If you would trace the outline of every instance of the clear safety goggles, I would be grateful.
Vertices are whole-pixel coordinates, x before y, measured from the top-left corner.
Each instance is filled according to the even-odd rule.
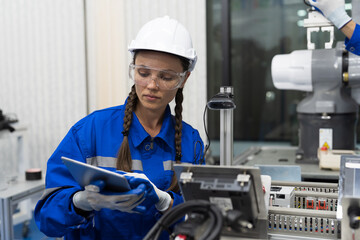
[[[186,76],[187,71],[180,73],[153,68],[145,66],[141,66],[133,64],[129,64],[129,75],[136,85],[143,86],[147,86],[154,79],[156,86],[163,90],[172,90],[180,87],[184,81]]]

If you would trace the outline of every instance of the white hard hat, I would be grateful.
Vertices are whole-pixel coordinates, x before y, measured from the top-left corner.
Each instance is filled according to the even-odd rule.
[[[148,22],[141,28],[136,37],[131,43],[127,49],[132,53],[137,50],[152,50],[164,52],[169,53],[183,57],[190,61],[189,69],[187,70],[191,71],[194,69],[197,59],[196,52],[192,45],[192,42],[190,34],[186,28],[180,23],[174,19],[170,19],[169,16],[164,16],[166,17],[157,18]]]

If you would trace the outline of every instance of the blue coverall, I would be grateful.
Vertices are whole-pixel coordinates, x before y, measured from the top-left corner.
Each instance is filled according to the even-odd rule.
[[[73,178],[61,160],[61,155],[100,167],[115,168],[117,153],[123,139],[123,121],[125,105],[114,107],[96,111],[76,123],[69,131],[50,158],[47,163],[46,186],[44,194],[37,204],[35,210],[35,221],[40,230],[48,236],[53,237],[65,236],[65,239],[142,239],[162,215],[152,205],[145,214],[134,214],[106,209],[90,212],[86,214],[78,214],[75,210],[71,199],[75,192],[83,190]],[[133,171],[143,173],[160,189],[165,191],[170,185],[174,173],[171,169],[175,158],[175,145],[174,141],[175,129],[175,120],[171,113],[169,106],[167,106],[160,133],[154,139],[145,131],[134,113],[129,133],[129,144],[133,161]],[[203,162],[203,144],[198,131],[183,121],[182,140],[182,162],[198,164]],[[179,193],[169,192],[173,198],[175,206],[183,202],[183,198]],[[169,235],[163,234],[161,239],[168,239]]]
[[[360,55],[360,27],[357,23],[353,34],[351,38],[351,39],[346,38],[345,41],[346,48],[348,51],[354,53],[352,54]]]

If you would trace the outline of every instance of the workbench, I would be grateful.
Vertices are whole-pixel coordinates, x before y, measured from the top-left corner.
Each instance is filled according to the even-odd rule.
[[[329,182],[336,183],[339,178],[339,171],[334,170],[320,169],[319,164],[317,163],[301,163],[300,161],[296,161],[296,152],[298,147],[292,146],[255,146],[249,148],[241,154],[235,157],[233,161],[233,165],[258,166],[283,166],[281,167],[287,166],[291,167],[298,166],[301,170],[301,181],[310,181]]]
[[[45,188],[45,179],[28,181],[24,179],[20,179],[10,182],[6,188],[0,191],[0,240],[14,240],[14,225],[22,222],[32,218],[33,207],[34,205],[31,200],[37,201],[41,196]],[[20,207],[17,207],[19,203]]]

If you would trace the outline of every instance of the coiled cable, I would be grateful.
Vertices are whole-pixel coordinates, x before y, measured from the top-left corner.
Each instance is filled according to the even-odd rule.
[[[220,235],[223,225],[223,216],[221,210],[215,205],[207,201],[203,200],[191,200],[176,206],[169,211],[164,214],[148,233],[143,240],[155,240],[159,238],[163,230],[169,229],[175,223],[181,219],[186,215],[193,213],[205,215],[209,220],[206,226],[207,228],[203,231],[202,235],[197,239],[202,240],[214,240],[219,239]]]

